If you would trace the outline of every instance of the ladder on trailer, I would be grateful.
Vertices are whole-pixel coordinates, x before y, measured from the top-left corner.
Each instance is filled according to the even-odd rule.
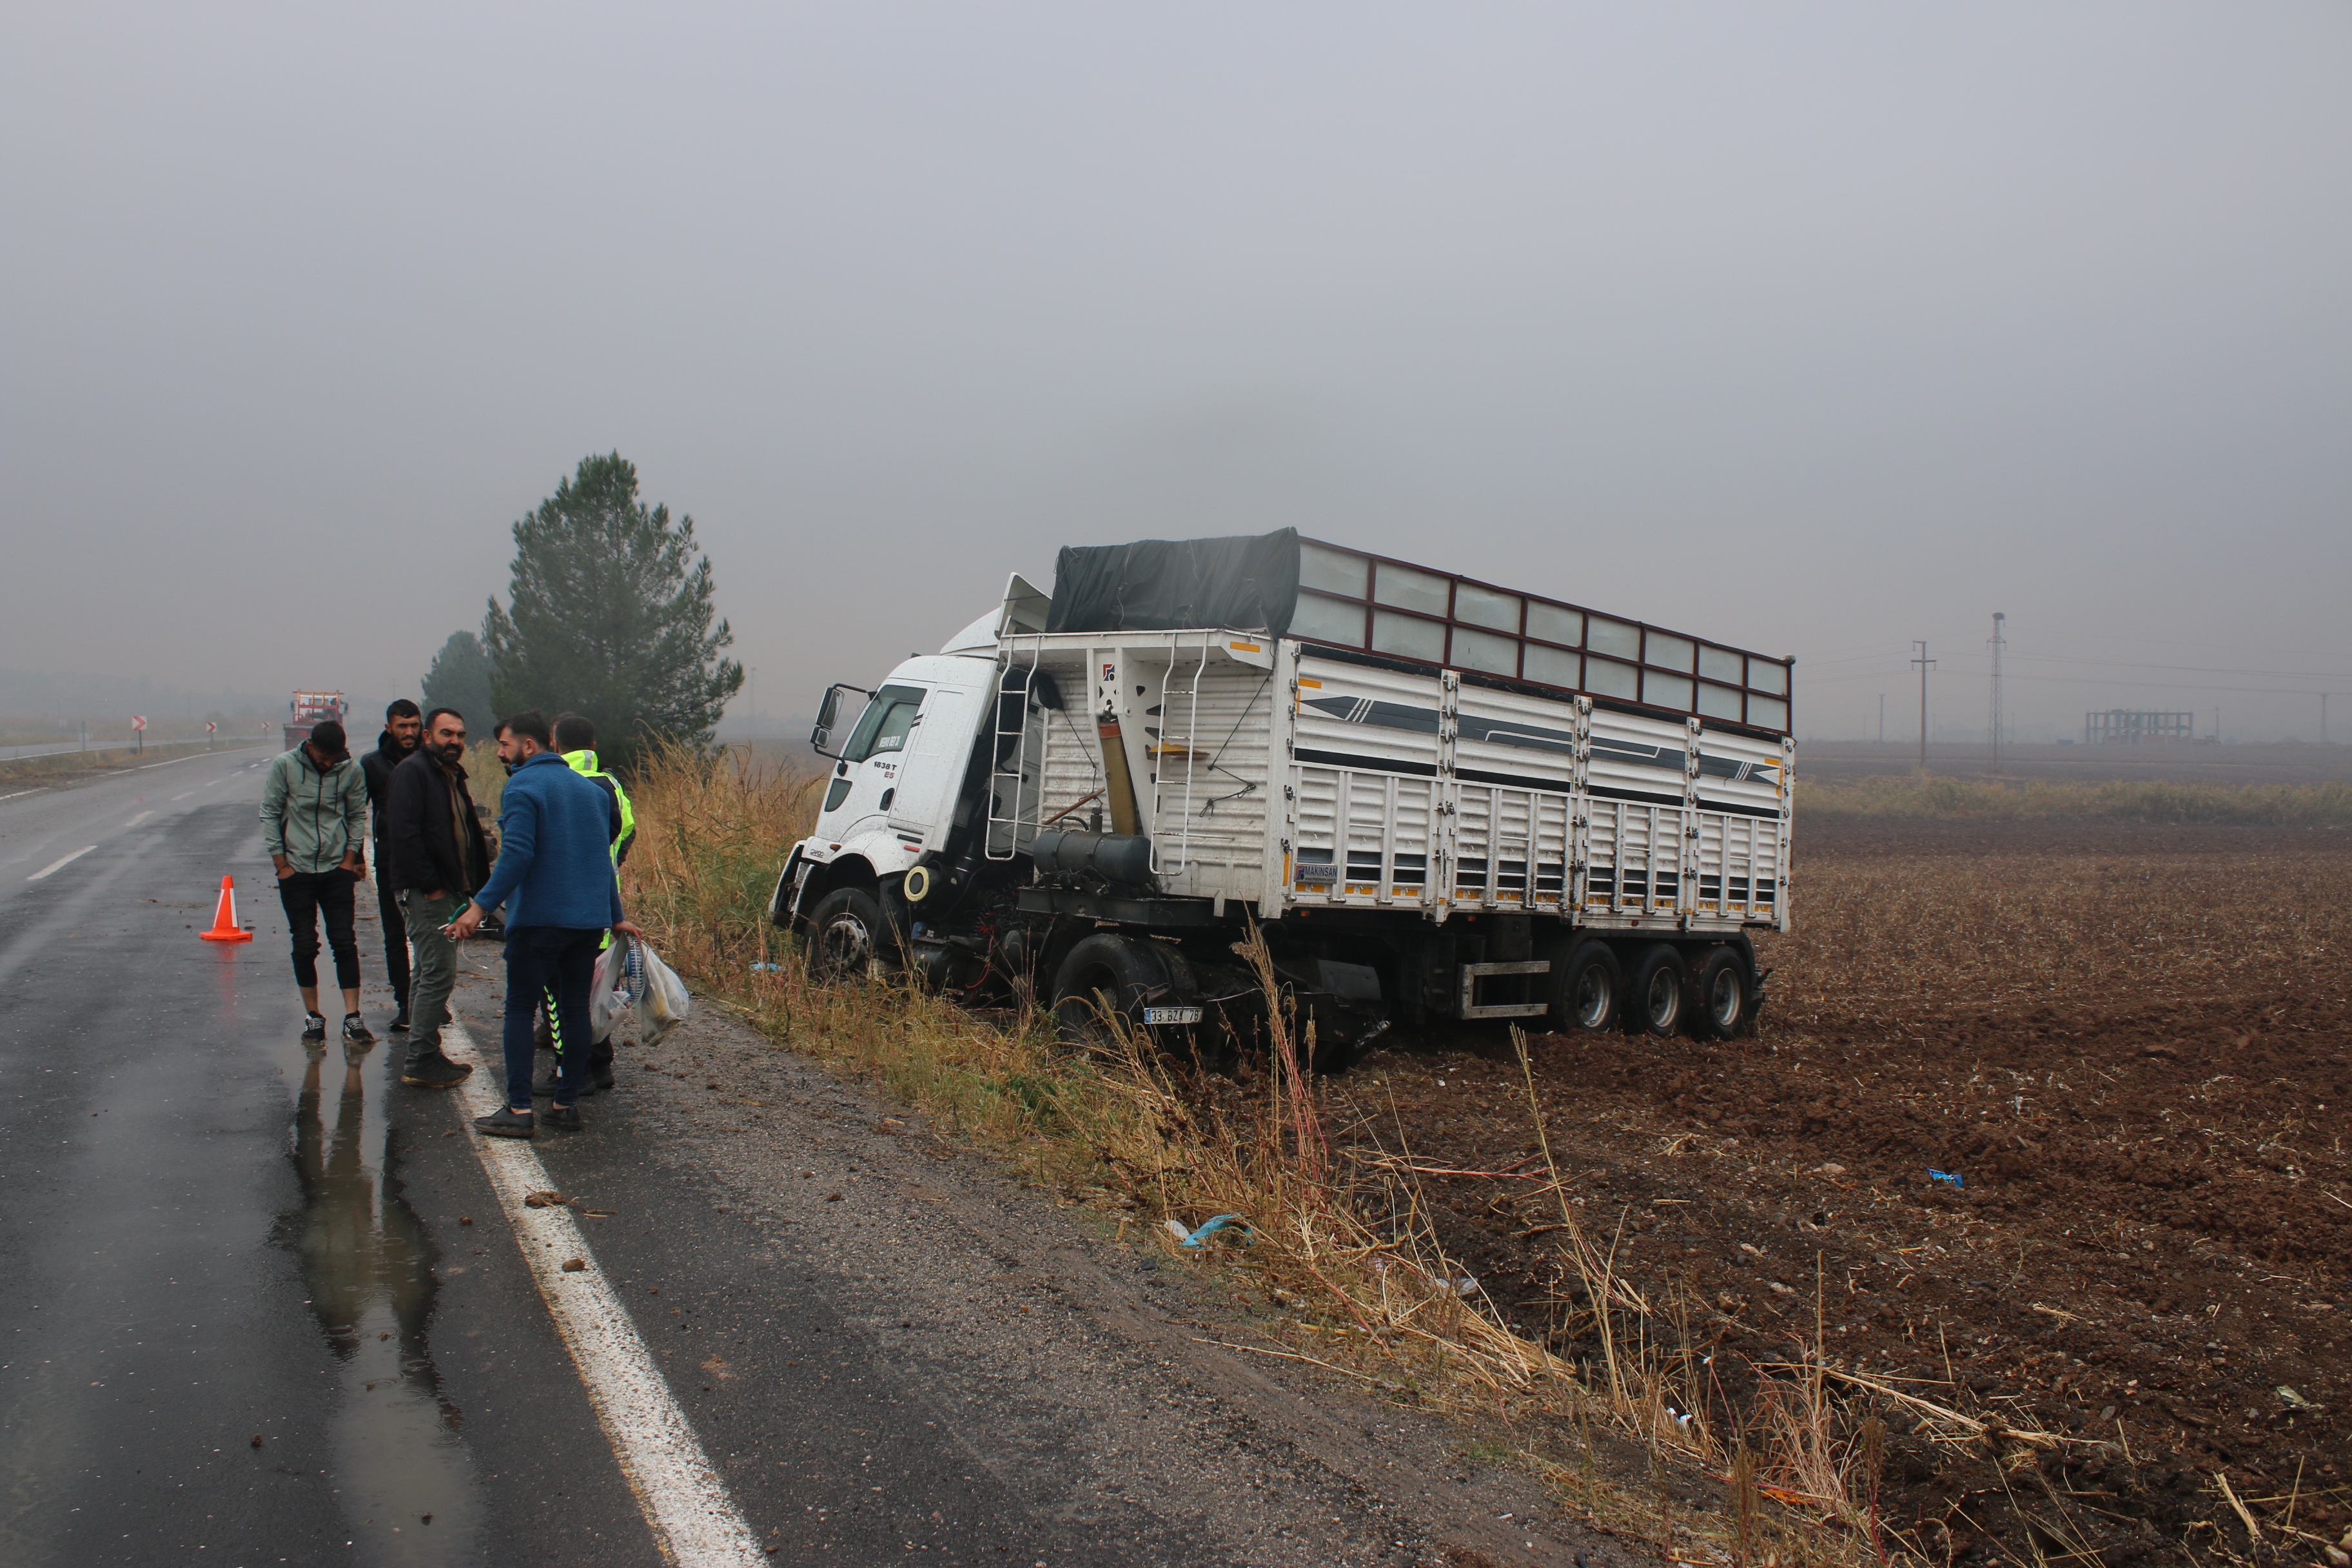
[[[997,664],[993,709],[985,858],[993,861],[1011,861],[1020,851],[1023,802],[1030,761],[1027,745],[1034,688],[1043,654],[1041,636],[1009,635],[1003,638]],[[1022,653],[1025,643],[1027,658],[1023,663]]]

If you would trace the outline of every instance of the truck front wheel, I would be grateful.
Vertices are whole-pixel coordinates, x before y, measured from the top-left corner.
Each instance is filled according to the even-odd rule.
[[[1053,1008],[1059,1037],[1066,1043],[1099,1053],[1115,1049],[1121,1037],[1143,1026],[1144,995],[1165,979],[1132,942],[1117,933],[1097,932],[1078,941],[1057,970],[1053,987]]]
[[[842,887],[824,896],[811,916],[806,952],[807,971],[812,981],[823,984],[870,974],[876,961],[896,949],[880,901],[870,892],[859,887]]]
[[[1673,945],[1662,942],[1646,949],[1635,967],[1630,998],[1633,1012],[1628,1026],[1635,1032],[1664,1037],[1675,1035],[1683,1022],[1687,973],[1682,955]]]

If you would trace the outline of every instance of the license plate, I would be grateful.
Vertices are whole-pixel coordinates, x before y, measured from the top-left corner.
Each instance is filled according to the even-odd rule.
[[[1199,1006],[1163,1006],[1144,1008],[1143,1020],[1147,1026],[1199,1024],[1203,1016],[1203,1009]]]

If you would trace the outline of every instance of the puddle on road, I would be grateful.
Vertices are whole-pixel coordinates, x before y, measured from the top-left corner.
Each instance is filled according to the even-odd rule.
[[[480,1543],[481,1505],[458,1410],[443,1394],[426,1340],[436,1289],[431,1241],[387,1168],[389,1124],[380,1093],[372,1104],[362,1068],[391,1046],[348,1053],[339,1045],[304,1047],[291,1155],[302,1188],[302,1205],[280,1217],[278,1239],[298,1256],[310,1305],[337,1361],[343,1386],[341,1407],[332,1423],[335,1485],[361,1562],[384,1565],[436,1564],[474,1555]]]

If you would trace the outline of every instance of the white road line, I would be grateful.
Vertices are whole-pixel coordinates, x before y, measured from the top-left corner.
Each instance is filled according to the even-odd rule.
[[[35,790],[19,791],[5,795],[0,795],[0,801],[14,799],[41,792],[37,789]]]
[[[666,1563],[677,1568],[744,1568],[771,1562],[709,1462],[625,1310],[603,1274],[568,1207],[528,1208],[526,1194],[554,1187],[530,1142],[483,1136],[467,1125],[467,1131],[488,1176]],[[460,1088],[467,1116],[492,1114],[504,1101],[469,1034],[453,1020],[444,1031],[446,1054],[477,1068]],[[572,1258],[583,1260],[585,1268],[566,1273],[562,1265]]]
[[[46,879],[70,863],[93,851],[98,846],[92,845],[68,855],[52,863],[41,870],[27,877],[26,881],[37,881]]]
[[[142,811],[123,825],[126,829],[134,827],[152,815],[152,811]]]
[[[187,798],[196,791],[192,789],[171,797],[172,802],[175,803],[180,800]]]

